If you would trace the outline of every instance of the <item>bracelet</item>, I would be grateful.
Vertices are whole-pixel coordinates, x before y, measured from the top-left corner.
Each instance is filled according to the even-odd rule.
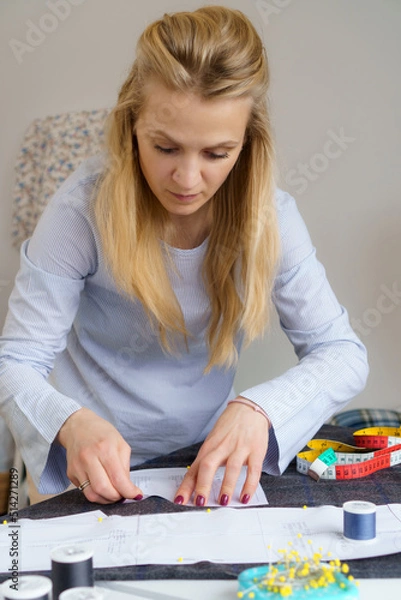
[[[249,400],[244,398],[239,398],[241,399],[235,399],[231,400],[227,403],[227,407],[230,404],[235,403],[239,403],[244,405],[263,415],[266,419],[268,423],[270,429],[271,424],[270,420],[266,413],[261,407]]]

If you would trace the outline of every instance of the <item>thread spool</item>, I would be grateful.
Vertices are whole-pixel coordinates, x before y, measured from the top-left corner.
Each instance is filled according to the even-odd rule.
[[[374,539],[376,536],[376,505],[370,502],[360,501],[350,501],[343,504],[343,534],[345,538],[356,541],[365,541]]]
[[[50,554],[52,567],[53,595],[53,600],[58,600],[61,593],[65,590],[78,587],[93,587],[94,583],[93,566],[93,551],[90,547],[83,545],[72,545],[58,547],[52,550]]]
[[[92,587],[74,587],[76,588],[69,589],[62,592],[59,597],[59,600],[104,600],[104,591],[98,588]]]
[[[6,580],[1,586],[1,592],[5,600],[51,600],[52,582],[48,577],[34,575],[18,576],[18,580],[12,579]]]

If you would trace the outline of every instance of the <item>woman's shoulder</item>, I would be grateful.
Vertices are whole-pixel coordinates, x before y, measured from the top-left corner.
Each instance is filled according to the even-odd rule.
[[[276,188],[275,197],[275,205],[278,224],[280,231],[282,237],[288,234],[289,230],[295,228],[293,227],[305,226],[297,205],[296,200],[287,192],[279,188]]]
[[[72,175],[66,179],[49,202],[38,223],[29,244],[29,258],[38,267],[54,274],[74,278],[81,278],[96,271],[98,264],[99,244],[92,202],[96,191],[96,183],[104,169],[105,162],[103,156],[99,155],[85,160]]]
[[[83,161],[80,165],[60,186],[48,203],[40,219],[36,229],[41,228],[45,224],[51,225],[60,220],[65,223],[67,221],[72,221],[85,219],[94,228],[93,201],[96,196],[96,186],[105,168],[105,155],[99,154]]]
[[[292,196],[286,191],[282,189],[277,187],[275,191],[275,203],[277,212],[279,216],[283,213],[290,211],[296,207],[296,202],[293,196]]]
[[[296,201],[293,196],[284,190],[277,188],[275,195],[276,212],[281,244],[281,269],[286,270],[292,268],[295,264],[311,254],[313,247],[307,227],[298,208]]]
[[[57,200],[61,199],[63,197],[73,197],[85,199],[92,196],[93,190],[95,185],[104,171],[106,162],[105,154],[98,154],[84,160],[80,165],[62,184],[53,197]]]

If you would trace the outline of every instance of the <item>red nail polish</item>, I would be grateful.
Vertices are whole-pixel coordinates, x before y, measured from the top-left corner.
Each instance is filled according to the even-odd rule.
[[[183,496],[181,495],[177,496],[174,500],[174,503],[179,505],[183,504],[184,500]]]
[[[229,498],[227,494],[223,494],[220,499],[220,505],[222,506],[226,506],[228,503]]]
[[[137,496],[133,498],[134,500],[139,501],[143,499],[143,495],[142,494],[138,494]]]
[[[203,496],[199,495],[196,498],[196,506],[200,507],[204,506],[205,502],[205,498]]]
[[[248,504],[250,500],[250,495],[248,494],[246,494],[242,497],[241,502],[244,504]]]

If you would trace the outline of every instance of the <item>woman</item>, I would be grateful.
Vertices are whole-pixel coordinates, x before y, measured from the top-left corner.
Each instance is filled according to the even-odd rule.
[[[62,186],[46,210],[31,240],[25,242],[1,345],[1,410],[19,445],[27,467],[42,492],[60,492],[71,482],[82,489],[89,501],[105,503],[125,498],[142,498],[141,490],[129,481],[129,466],[205,439],[175,498],[176,503],[206,505],[216,468],[226,466],[219,501],[223,505],[229,504],[242,465],[248,466],[240,501],[247,504],[255,491],[262,469],[278,475],[322,424],[364,386],[367,373],[366,351],[351,329],[346,314],[332,292],[293,199],[275,187],[273,150],[266,103],[268,70],[262,42],[251,24],[241,12],[221,7],[205,7],[191,13],[167,15],[147,28],[139,40],[136,59],[110,118],[107,156],[88,160]],[[300,363],[278,378],[235,394],[232,387],[239,350],[263,332],[267,323],[272,299]]]

